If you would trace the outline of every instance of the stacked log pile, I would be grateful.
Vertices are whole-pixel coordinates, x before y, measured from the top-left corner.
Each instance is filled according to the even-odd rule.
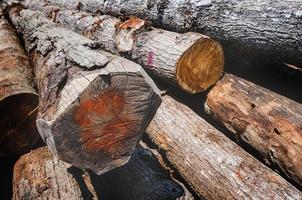
[[[3,131],[0,137],[0,154],[8,156],[21,155],[13,169],[13,199],[138,199],[142,200],[183,199],[302,199],[302,105],[292,100],[249,81],[223,71],[225,60],[222,46],[236,50],[241,49],[243,54],[254,54],[272,63],[283,62],[301,67],[302,46],[301,41],[301,4],[296,0],[284,2],[256,1],[252,2],[226,1],[154,1],[132,0],[127,1],[77,0],[27,0],[19,2],[6,0],[4,13],[0,8],[0,74],[0,127]],[[195,97],[202,97],[196,102],[189,102]],[[238,59],[233,54],[225,59]],[[179,99],[180,93],[185,94],[185,99]],[[37,148],[43,140],[46,146]],[[157,84],[165,86],[159,91]],[[197,105],[200,110],[192,109]]]

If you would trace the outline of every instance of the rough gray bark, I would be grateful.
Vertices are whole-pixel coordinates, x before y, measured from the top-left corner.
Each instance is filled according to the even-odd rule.
[[[60,5],[70,9],[77,9],[90,12],[95,12],[100,11],[105,14],[109,14],[119,16],[129,16],[134,15],[152,21],[154,25],[173,30],[183,31],[192,30],[200,32],[220,41],[227,43],[231,43],[233,47],[243,50],[250,50],[246,53],[256,52],[265,56],[266,58],[291,64],[302,67],[302,34],[300,30],[302,29],[302,5],[300,0],[279,1],[269,0],[242,1],[240,0],[180,0],[176,1],[166,0],[87,0],[82,1],[78,0],[49,0],[47,1],[43,0],[44,4]]]
[[[59,27],[45,18],[40,13],[29,10],[24,10],[16,6],[10,9],[10,17],[25,40],[26,49],[30,56],[35,69],[36,80],[40,97],[37,125],[40,134],[53,153],[66,162],[81,168],[88,168],[99,174],[119,166],[127,162],[137,143],[153,116],[161,101],[158,90],[154,83],[139,65],[120,57],[99,50],[99,44],[64,28]]]
[[[17,35],[14,29],[2,15],[0,7],[0,114],[0,128],[1,132],[0,139],[0,155],[9,155],[20,154],[28,151],[41,140],[39,134],[37,133],[35,125],[36,109],[38,105],[38,95],[34,89],[33,80],[33,71],[26,54],[20,43]]]
[[[257,85],[232,75],[225,74],[223,78],[216,84],[208,94],[205,106],[205,110],[218,121],[225,125],[235,137],[253,147],[265,157],[270,164],[275,164],[281,168],[286,175],[302,186],[302,159],[301,155],[302,151],[302,105],[296,102],[274,93]]]
[[[165,156],[198,195],[207,199],[290,199],[301,199],[302,193],[279,176],[273,171],[265,166],[243,150],[229,139],[184,105],[178,102],[171,97],[167,95],[162,97],[162,103],[154,118],[147,129],[148,136],[165,154]]]
[[[57,6],[44,6],[43,2],[27,1],[22,4],[32,9],[43,11],[44,15],[48,16],[52,20],[70,29],[102,44],[105,49],[114,53],[128,53],[132,59],[142,65],[147,72],[162,79],[171,84],[179,86],[186,91],[190,93],[194,93],[201,92],[207,89],[217,81],[221,76],[224,63],[224,58],[221,46],[215,41],[206,36],[196,33],[190,32],[183,34],[176,33],[158,29],[151,29],[145,21],[138,18],[133,17],[126,21],[121,21],[117,18],[105,15],[101,16],[95,16],[91,14],[74,10],[63,10]]]
[[[82,176],[73,174],[73,167],[59,160],[51,154],[47,147],[41,147],[30,152],[22,156],[16,163],[14,167],[13,186],[13,200],[23,200],[27,199],[36,200],[53,199],[60,200],[64,200],[68,199],[73,200],[87,200],[91,199],[97,200],[97,197],[93,195],[95,194],[94,188],[89,186],[91,184],[85,175]],[[82,179],[86,178],[87,182]]]

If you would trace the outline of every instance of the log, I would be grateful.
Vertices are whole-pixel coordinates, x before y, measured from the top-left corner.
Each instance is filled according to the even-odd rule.
[[[77,170],[53,156],[47,147],[40,147],[20,157],[20,158],[16,163],[14,167],[13,184],[13,200],[18,200],[29,199],[33,200],[54,199],[60,200],[71,199],[73,200],[96,199],[93,188],[88,188],[89,182],[84,182],[84,175],[82,178],[81,173],[84,174],[79,168]],[[76,175],[75,171],[79,172]]]
[[[156,111],[161,101],[159,91],[152,80],[143,70],[141,66],[125,59],[99,50],[99,44],[73,32],[57,26],[38,13],[30,10],[24,10],[18,6],[13,6],[10,10],[10,18],[24,38],[26,49],[30,56],[34,66],[40,98],[37,125],[40,134],[53,153],[64,161],[80,168],[91,169],[97,174],[101,174],[126,163],[134,150],[137,143]]]
[[[201,198],[210,199],[301,199],[302,193],[289,183],[273,171],[264,165],[242,149],[236,144],[200,117],[186,106],[166,94],[162,99],[162,103],[155,116],[146,131],[151,139],[165,155],[166,159],[173,165],[192,188]]]
[[[250,1],[232,0],[225,1],[215,0],[181,0],[177,1],[159,0],[155,1],[145,0],[87,0],[83,1],[77,0],[44,0],[43,5],[58,5],[63,6],[69,9],[77,9],[89,12],[100,12],[121,17],[134,15],[152,21],[154,25],[160,27],[171,30],[184,31],[193,30],[209,36],[233,47],[245,51],[249,54],[253,52],[273,61],[281,61],[302,68],[302,35],[300,30],[302,29],[301,11],[302,5],[300,0],[283,1],[261,0]]]
[[[276,165],[290,178],[302,186],[302,157],[300,156],[302,152],[302,105],[285,97],[245,80],[229,74],[225,74],[223,78],[214,86],[207,96],[205,107],[206,112],[220,122],[240,141],[248,144],[255,149],[272,165]]]
[[[37,144],[39,143],[40,137],[36,130],[35,124],[36,110],[38,103],[38,96],[34,88],[32,68],[18,38],[14,29],[3,16],[0,10],[0,114],[0,128],[1,132],[0,139],[0,152],[1,156],[11,156],[21,154],[27,152]]]
[[[214,84],[220,78],[222,74],[224,63],[224,57],[222,48],[219,43],[202,34],[190,32],[181,34],[149,27],[147,22],[139,18],[133,17],[126,21],[122,21],[114,17],[106,15],[96,16],[89,13],[72,10],[65,10],[57,6],[46,6],[40,1],[25,1],[23,5],[32,9],[42,11],[50,19],[60,24],[66,28],[70,29],[102,44],[106,50],[115,53],[127,54],[134,61],[142,65],[147,72],[169,83],[177,86],[189,93],[196,93],[204,91]]]
[[[192,199],[192,196],[185,196],[183,189],[178,183],[172,180],[168,173],[164,170],[151,150],[147,146],[140,144],[131,158],[128,163],[121,167],[100,176],[98,176],[91,174],[91,179],[96,191],[98,191],[103,199],[142,200],[174,200],[183,197],[183,198]]]

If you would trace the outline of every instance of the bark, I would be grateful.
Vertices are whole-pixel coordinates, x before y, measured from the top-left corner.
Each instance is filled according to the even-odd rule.
[[[10,17],[25,40],[26,49],[29,54],[34,65],[40,100],[37,122],[39,133],[55,155],[64,161],[80,168],[88,168],[99,174],[104,173],[127,162],[137,143],[153,116],[160,103],[159,91],[152,80],[143,70],[141,66],[125,59],[99,50],[99,44],[64,28],[59,27],[45,18],[40,13],[29,10],[23,10],[16,5],[10,11]]]
[[[38,104],[38,96],[33,87],[33,74],[31,65],[29,63],[26,53],[22,47],[15,31],[8,22],[2,15],[0,9],[0,114],[0,128],[1,132],[0,139],[0,155],[9,155],[20,154],[28,151],[40,141],[40,137],[36,130],[35,121],[36,114],[35,110]]]
[[[83,1],[77,0],[69,0],[65,1],[59,0],[44,0],[44,4],[60,5],[70,9],[77,9],[89,12],[96,12],[100,11],[105,14],[109,14],[119,16],[129,16],[134,15],[152,21],[155,26],[173,30],[181,31],[194,30],[214,38],[227,44],[231,44],[235,48],[240,48],[248,53],[256,52],[268,59],[284,62],[302,67],[302,34],[300,30],[302,29],[302,5],[300,0],[283,1],[265,0],[246,1],[234,0],[189,0],[170,1],[168,0],[122,0],[118,1],[112,0],[87,0]]]
[[[171,97],[167,95],[162,97],[162,103],[154,118],[147,129],[148,136],[159,148],[170,162],[178,171],[181,175],[191,186],[194,191],[201,197],[208,199],[301,199],[302,193],[279,176],[273,171],[265,166],[243,150],[242,149],[184,105],[178,102]]]
[[[232,75],[226,74],[215,86],[208,94],[205,106],[206,111],[212,116],[227,127],[230,132],[241,141],[250,145],[266,158],[269,163],[276,165],[281,168],[284,173],[299,184],[302,185],[302,159],[301,155],[302,151],[302,108],[301,104],[274,93],[257,85]]]
[[[85,176],[80,174],[81,170],[77,170],[53,156],[47,147],[42,147],[22,156],[16,163],[14,167],[13,186],[13,200],[29,199],[33,200],[54,199],[61,200],[70,199],[75,200],[98,199],[93,195],[94,191],[89,190],[87,185],[84,180]],[[72,173],[76,171],[80,172],[78,174]]]
[[[182,187],[172,180],[168,173],[162,168],[154,154],[145,145],[139,145],[135,152],[127,164],[117,169],[111,171],[103,175],[99,176],[92,175],[91,178],[95,188],[100,194],[100,198],[111,200],[111,199],[136,200],[173,200],[180,198],[192,199],[192,196],[185,196]]]
[[[27,1],[22,4],[29,8],[42,11],[49,18],[65,27],[96,41],[102,44],[103,48],[114,53],[125,53],[130,54],[131,59],[142,65],[146,71],[158,77],[167,82],[178,86],[189,93],[194,93],[201,92],[207,89],[217,81],[221,76],[224,63],[224,57],[221,45],[207,36],[197,33],[190,32],[183,34],[176,33],[158,29],[150,28],[147,22],[138,18],[133,17],[125,21],[107,15],[95,16],[89,13],[81,12],[74,10],[63,10],[57,6],[46,6],[40,1]]]

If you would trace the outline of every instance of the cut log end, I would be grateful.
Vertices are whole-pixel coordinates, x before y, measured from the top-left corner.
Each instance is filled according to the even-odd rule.
[[[129,71],[130,65],[124,73],[120,68],[118,72],[110,72],[110,67],[107,68],[108,74],[104,75],[102,71],[95,72],[89,75],[83,75],[70,81],[62,92],[61,99],[58,108],[59,111],[52,121],[38,120],[37,126],[40,132],[44,137],[45,141],[54,153],[63,160],[76,166],[83,168],[89,168],[98,174],[102,174],[114,168],[122,165],[126,163],[135,149],[136,145],[155,112],[154,108],[157,108],[160,102],[160,96],[156,94],[143,75],[138,75],[139,71]],[[117,66],[113,60],[114,66],[111,70],[115,70]],[[47,138],[52,135],[56,135],[51,139]],[[63,149],[70,149],[73,151],[66,151]],[[70,134],[65,134],[67,129]]]
[[[223,71],[224,61],[224,56],[223,51],[221,45],[217,42],[209,38],[201,38],[194,43],[188,50],[183,53],[177,64],[176,75],[177,81],[181,88],[190,93],[196,93],[204,91],[207,89],[217,81],[218,81],[221,76]]]
[[[38,99],[36,94],[32,93],[20,93],[8,97],[0,101],[0,114],[1,112],[0,121],[0,129],[2,132],[0,142],[1,146],[0,150],[2,154],[19,154],[24,153],[29,150],[35,145],[36,145],[39,138],[36,130],[35,123],[35,119],[37,112]],[[11,111],[13,107],[13,112]]]

